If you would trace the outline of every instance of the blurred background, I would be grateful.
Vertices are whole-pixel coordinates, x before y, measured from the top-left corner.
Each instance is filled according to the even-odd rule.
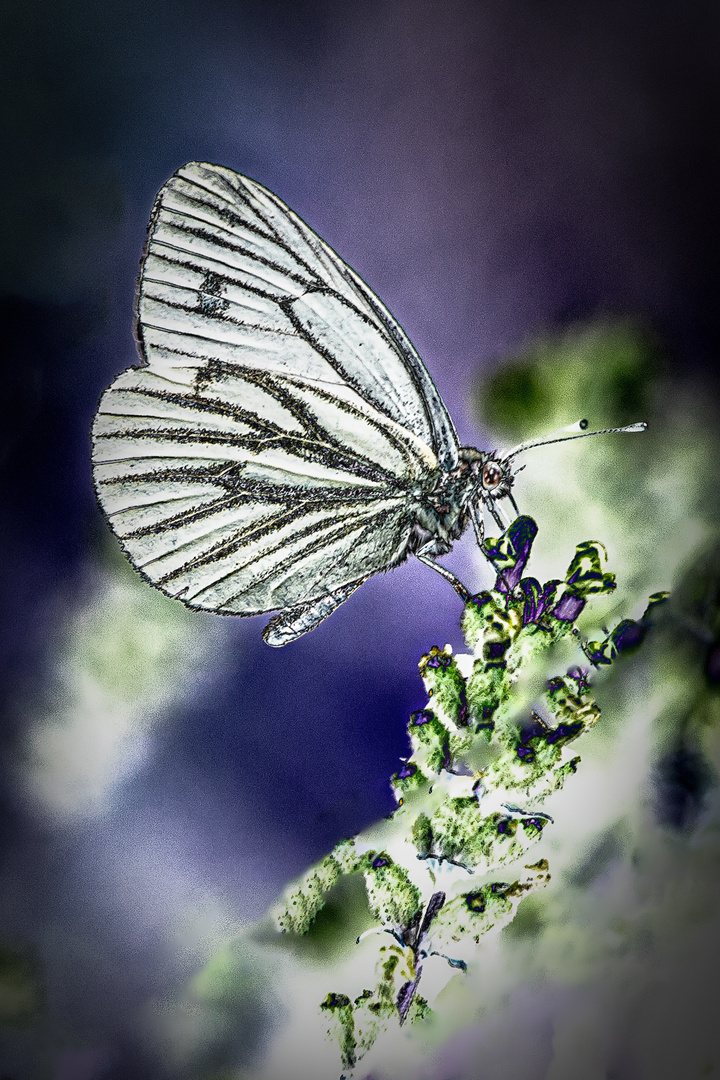
[[[551,844],[558,870],[550,887],[489,950],[455,1026],[372,1074],[375,1080],[717,1077],[720,1063],[713,1045],[720,841],[718,717],[717,374],[718,6],[710,0],[596,1],[358,0],[351,5],[319,0],[109,0],[103,3],[3,0],[0,32],[3,144],[0,292],[3,361],[0,442],[3,727],[0,783],[0,1077],[6,1080],[231,1080],[334,1077],[336,1070],[310,1020],[298,1035],[296,1005],[327,993],[322,942],[282,949],[256,928],[284,885],[333,846],[393,810],[388,778],[407,749],[405,723],[424,698],[416,662],[432,644],[462,648],[459,599],[438,576],[411,564],[370,581],[322,627],[284,650],[271,650],[259,638],[264,619],[233,620],[191,612],[142,583],[125,561],[95,505],[89,462],[89,430],[99,395],[136,356],[131,327],[135,279],[153,196],[174,170],[192,158],[227,165],[273,189],[364,277],[402,324],[427,364],[465,444],[498,449],[586,416],[595,427],[648,420],[649,432],[535,450],[516,484],[517,501],[541,526],[530,572],[561,577],[579,541],[603,540],[619,590],[595,617],[600,622],[642,613],[648,592],[676,587],[675,613],[656,644],[601,690],[606,719],[592,736]],[[446,561],[474,590],[490,587],[492,577],[467,536]]]

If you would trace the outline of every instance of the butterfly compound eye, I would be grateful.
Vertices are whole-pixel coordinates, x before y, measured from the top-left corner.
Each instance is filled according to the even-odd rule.
[[[504,472],[500,465],[496,462],[492,461],[488,461],[484,466],[482,472],[482,484],[488,490],[492,490],[498,487],[504,478]]]

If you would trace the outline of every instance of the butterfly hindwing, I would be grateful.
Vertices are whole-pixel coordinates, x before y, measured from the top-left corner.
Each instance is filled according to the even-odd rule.
[[[99,495],[113,527],[135,566],[159,588],[193,606],[243,614],[265,611],[309,601],[397,561],[409,529],[408,490],[432,473],[427,447],[347,390],[331,392],[327,385],[235,366],[231,370],[205,367],[196,372],[192,383],[170,382],[151,368],[131,369],[121,375],[103,397],[94,428],[95,474]]]

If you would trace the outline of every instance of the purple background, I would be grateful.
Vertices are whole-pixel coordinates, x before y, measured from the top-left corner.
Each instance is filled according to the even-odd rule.
[[[677,366],[711,381],[718,342],[715,286],[718,9],[712,2],[461,2],[181,2],[33,3],[5,0],[1,41],[5,124],[2,188],[2,491],[2,672],[7,694],[2,828],[4,939],[32,948],[42,968],[48,1021],[61,1044],[107,1043],[111,1056],[66,1068],[47,1051],[44,1066],[3,1037],[13,1077],[154,1076],[153,1065],[141,1065],[131,1017],[138,1004],[191,969],[191,962],[165,948],[163,926],[188,897],[160,873],[151,890],[139,879],[132,918],[117,899],[111,878],[130,848],[156,854],[221,895],[232,919],[261,916],[282,885],[332,846],[393,808],[387,780],[405,749],[404,721],[424,701],[416,663],[431,644],[460,643],[458,599],[441,580],[415,564],[374,579],[317,631],[285,650],[270,650],[260,641],[261,618],[223,624],[224,656],[170,720],[102,816],[66,827],[35,814],[13,779],[33,701],[52,691],[59,626],[107,566],[108,540],[91,488],[88,432],[100,392],[135,358],[131,318],[135,274],[154,193],[188,159],[210,160],[246,173],[278,193],[365,278],[397,317],[422,355],[466,444],[490,445],[471,415],[470,392],[478,375],[537,333],[597,314],[638,314],[661,333]],[[479,572],[467,544],[453,563],[467,579]]]

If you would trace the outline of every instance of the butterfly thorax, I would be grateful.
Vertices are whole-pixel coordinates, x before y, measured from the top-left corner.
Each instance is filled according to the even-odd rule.
[[[463,447],[459,449],[458,464],[452,469],[439,471],[433,488],[422,500],[417,509],[416,522],[410,546],[412,552],[434,540],[434,554],[448,552],[454,541],[459,539],[470,521],[471,506],[491,502],[496,498],[502,498],[509,493],[513,480],[509,464],[496,454]]]

